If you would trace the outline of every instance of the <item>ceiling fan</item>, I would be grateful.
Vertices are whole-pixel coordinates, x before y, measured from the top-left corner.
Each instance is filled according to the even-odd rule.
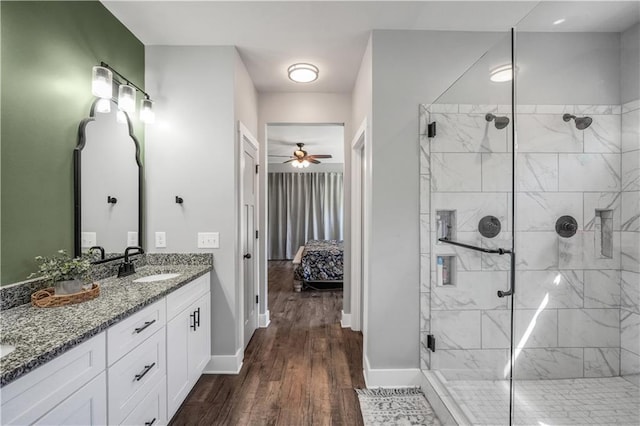
[[[284,161],[284,163],[291,163],[293,167],[300,168],[308,167],[311,163],[316,164],[322,163],[318,159],[320,158],[325,159],[332,158],[332,155],[326,154],[318,154],[310,155],[303,149],[304,145],[303,143],[297,143],[297,149],[293,153],[289,160]]]

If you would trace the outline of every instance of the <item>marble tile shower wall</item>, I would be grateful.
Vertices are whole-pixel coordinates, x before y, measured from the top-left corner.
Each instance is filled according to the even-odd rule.
[[[621,305],[620,316],[621,374],[640,387],[640,209],[640,99],[623,105],[621,120],[622,138],[621,149],[622,153],[621,166],[622,175],[621,214],[621,238],[622,244],[621,263]]]
[[[616,105],[519,105],[518,110],[518,142],[515,222],[517,238],[515,341],[519,347],[515,375],[519,378],[557,378],[619,376],[622,365],[637,370],[638,362],[638,241],[638,143],[622,143],[621,132],[637,132],[638,125],[624,117],[638,117]],[[485,114],[510,115],[510,106],[441,104],[421,108],[421,314],[421,368],[440,370],[450,378],[503,378],[509,357],[510,300],[497,298],[496,291],[509,288],[509,257],[476,252],[436,243],[436,210],[455,210],[455,240],[489,248],[511,247],[511,152],[510,128],[499,130],[485,120]],[[608,258],[601,255],[597,212],[608,209],[612,215],[612,252]],[[436,286],[436,257],[445,255],[455,258],[454,286]],[[477,230],[478,222],[485,215],[495,215],[502,223],[502,232],[493,239],[483,238]],[[555,231],[555,221],[562,215],[572,215],[578,221],[578,233],[571,238],[560,238]],[[563,113],[592,116],[593,124],[585,130],[577,130],[573,122],[562,121]],[[426,136],[426,122],[437,122],[437,136],[430,141]],[[426,347],[426,335],[435,334],[437,351],[432,353]],[[621,285],[624,306],[630,305],[629,310],[621,310]],[[634,149],[636,156],[620,155]]]

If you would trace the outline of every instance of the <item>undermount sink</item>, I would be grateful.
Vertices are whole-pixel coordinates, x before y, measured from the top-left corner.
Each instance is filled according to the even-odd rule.
[[[15,350],[15,346],[7,344],[0,344],[0,358],[5,356],[6,355],[7,355]]]
[[[181,275],[180,273],[162,273],[164,274],[159,274],[151,275],[140,278],[133,280],[134,283],[145,283],[150,282],[161,281],[170,279],[175,278]]]

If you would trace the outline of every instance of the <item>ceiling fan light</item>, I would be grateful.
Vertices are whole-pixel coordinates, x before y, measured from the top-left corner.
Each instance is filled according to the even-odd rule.
[[[305,159],[301,162],[301,166],[306,168],[307,167],[310,165],[309,161]]]
[[[305,63],[297,63],[290,66],[287,71],[290,79],[295,82],[300,83],[307,83],[315,81],[318,77],[319,71],[317,67],[311,64]]]

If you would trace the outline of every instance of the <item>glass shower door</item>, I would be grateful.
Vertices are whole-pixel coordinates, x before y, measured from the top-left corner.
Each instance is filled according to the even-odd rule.
[[[588,2],[580,3],[579,19],[561,3],[543,2],[517,25],[516,42],[517,131],[515,220],[517,261],[514,321],[514,424],[638,424],[640,417],[640,394],[638,388],[640,374],[640,269],[639,265],[640,223],[640,160],[640,61],[640,4],[631,2],[605,5]],[[612,13],[619,17],[614,20],[607,20]]]
[[[423,369],[429,369],[428,377],[438,382],[445,393],[444,397],[457,402],[460,417],[457,421],[466,424],[509,424],[511,403],[510,370],[511,344],[511,289],[512,209],[512,98],[511,73],[511,34],[503,34],[489,50],[431,105],[423,107],[422,118],[423,129],[421,143],[422,233],[422,351],[421,356]]]

